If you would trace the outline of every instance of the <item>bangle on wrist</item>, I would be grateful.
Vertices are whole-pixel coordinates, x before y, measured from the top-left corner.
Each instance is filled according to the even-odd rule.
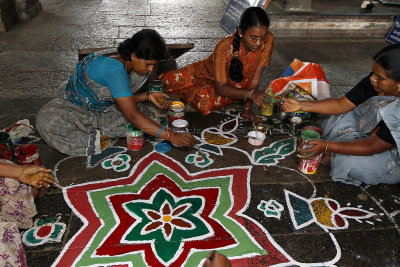
[[[161,133],[166,126],[164,125],[165,126],[161,126],[155,137],[155,139],[159,139],[159,137]]]
[[[22,170],[18,177],[17,178],[18,181],[21,177],[26,167],[26,164],[22,169]]]
[[[254,88],[253,90],[249,91],[246,95],[244,99],[244,103],[247,99],[248,98],[250,98],[250,95],[254,92]]]
[[[169,130],[169,133],[167,139],[169,141],[171,141],[171,137],[172,137],[173,130]]]
[[[250,107],[245,107],[244,110],[250,110],[252,108]]]
[[[327,139],[325,147],[324,154],[327,152],[328,146],[328,141]]]
[[[150,93],[151,92],[147,92],[145,97],[145,101],[148,101]]]

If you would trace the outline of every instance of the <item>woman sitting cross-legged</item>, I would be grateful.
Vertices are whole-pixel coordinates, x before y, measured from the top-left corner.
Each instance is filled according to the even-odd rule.
[[[263,98],[265,94],[257,90],[263,70],[269,64],[272,53],[274,36],[269,30],[269,19],[264,9],[257,7],[250,7],[244,11],[241,17],[238,28],[232,36],[225,37],[219,40],[210,56],[203,60],[180,69],[167,72],[161,75],[160,79],[163,83],[165,91],[171,93],[180,93],[180,98],[188,104],[192,106],[198,111],[205,115],[229,105],[236,100],[244,100],[243,119],[249,120],[252,115],[251,110],[251,106],[253,102],[259,106],[264,105]],[[257,121],[261,118],[256,117]]]

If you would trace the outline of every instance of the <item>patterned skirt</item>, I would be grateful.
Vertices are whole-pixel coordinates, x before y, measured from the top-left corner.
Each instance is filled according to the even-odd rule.
[[[229,105],[233,102],[232,98],[220,96],[216,91],[216,89],[213,80],[205,78],[197,78],[196,68],[197,70],[198,68],[197,64],[201,62],[197,62],[180,69],[167,72],[161,75],[160,79],[163,84],[164,92],[171,93],[179,93],[182,101],[183,101],[188,105],[192,106],[198,111],[204,115],[211,113],[212,111],[220,109]]]

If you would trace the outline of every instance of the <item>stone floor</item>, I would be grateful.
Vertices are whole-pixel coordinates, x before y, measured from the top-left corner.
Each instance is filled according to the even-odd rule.
[[[280,253],[278,258],[247,256],[245,263],[241,260],[242,252],[221,248],[217,249],[230,256],[235,266],[263,266],[289,262],[285,265],[322,266],[400,266],[399,236],[400,188],[396,185],[363,186],[357,187],[331,182],[328,166],[321,166],[316,175],[303,175],[297,172],[297,160],[294,153],[286,156],[275,165],[267,167],[267,171],[252,161],[252,152],[255,148],[248,144],[245,134],[251,129],[251,124],[240,121],[238,127],[233,133],[237,138],[237,142],[222,149],[223,155],[210,154],[214,162],[208,168],[200,168],[185,161],[186,156],[196,151],[174,147],[166,156],[178,162],[192,174],[219,169],[229,170],[241,167],[250,169],[250,184],[243,194],[248,197],[242,217],[250,218],[244,231],[255,240],[261,239],[270,245],[270,256],[275,249]],[[77,49],[82,48],[114,46],[140,29],[149,27],[158,30],[165,38],[167,43],[194,42],[195,48],[177,59],[178,66],[182,66],[203,58],[209,54],[217,40],[227,33],[217,24],[226,5],[220,0],[123,0],[119,1],[103,0],[69,0],[42,0],[43,10],[31,21],[18,24],[7,33],[0,33],[0,128],[7,127],[18,120],[28,118],[34,125],[35,115],[42,105],[55,96],[55,88],[68,77],[77,61]],[[333,96],[342,95],[371,70],[371,57],[379,49],[386,45],[384,38],[350,38],[292,39],[284,38],[276,28],[277,34],[271,64],[264,72],[259,90],[263,90],[274,79],[278,78],[294,58],[319,63],[325,71]],[[51,188],[48,194],[36,201],[39,215],[54,216],[61,213],[61,222],[66,223],[66,230],[60,242],[25,248],[30,266],[51,266],[76,237],[85,224],[81,216],[77,216],[64,199],[66,187],[63,192],[56,188]],[[309,201],[321,198],[337,201],[339,208],[352,208],[374,212],[375,216],[368,219],[348,218],[348,225],[342,229],[329,229],[316,223],[303,227],[296,227],[293,220],[293,212],[286,206],[289,191]],[[82,157],[70,158],[50,148],[40,140],[31,137],[22,141],[39,145],[43,165],[56,170],[57,177],[62,186],[76,186],[83,183],[128,176],[131,171],[119,173],[99,167],[88,168],[88,159]],[[361,1],[347,1],[315,1],[313,15],[333,15],[366,16],[393,19],[400,10],[397,6],[377,6],[372,11],[360,10]],[[238,104],[230,108],[203,118],[195,113],[187,113],[186,117],[198,136],[205,129],[218,126],[230,119],[234,119],[239,110]],[[284,206],[280,218],[267,216],[257,208],[260,202],[274,200]],[[141,152],[127,152],[131,158],[130,166],[136,166],[153,151],[153,145],[148,141]],[[283,13],[280,1],[272,2],[269,11],[270,15],[282,14],[299,18],[299,14]],[[275,132],[274,137],[267,137],[264,147],[291,137],[285,133]],[[124,140],[119,140],[114,146],[125,146]],[[193,259],[185,264],[189,266],[200,260]],[[250,225],[264,231],[252,232]],[[241,235],[238,231],[232,231],[232,235]],[[234,200],[244,198],[235,195]],[[32,136],[39,137],[35,130]],[[111,265],[110,261],[101,265]]]

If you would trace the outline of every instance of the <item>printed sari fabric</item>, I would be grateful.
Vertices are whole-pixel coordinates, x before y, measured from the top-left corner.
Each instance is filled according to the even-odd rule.
[[[90,54],[80,61],[76,66],[73,73],[68,81],[65,91],[64,98],[70,101],[76,105],[81,106],[88,110],[96,112],[101,112],[111,105],[115,103],[115,100],[111,97],[109,92],[107,99],[103,97],[94,91],[96,87],[102,88],[105,86],[98,85],[95,83],[93,89],[93,82],[90,78],[85,71],[89,64],[94,61],[97,57],[108,53],[113,50],[106,50],[99,52]],[[92,83],[91,87],[89,83]]]
[[[368,156],[360,156],[337,154],[331,153],[331,175],[333,180],[355,185],[366,184],[374,184],[384,183],[391,184],[400,183],[400,161],[399,157],[400,151],[400,99],[397,97],[383,96],[377,96],[371,98],[364,104],[347,113],[340,115],[333,115],[323,124],[323,139],[340,142],[350,141],[361,138],[368,138],[370,132],[372,132],[382,119],[389,129],[396,143],[396,147],[386,151]]]
[[[32,217],[37,214],[31,187],[25,184],[20,183],[18,180],[4,177],[0,177],[0,266],[27,266],[24,252],[18,228],[19,229],[26,229],[32,227]],[[4,162],[8,161],[0,160],[0,161]]]
[[[99,51],[85,58],[77,65],[77,69],[68,81],[60,85],[58,89],[60,97],[52,100],[41,108],[36,117],[36,127],[43,140],[51,147],[63,153],[74,156],[86,156],[101,153],[101,135],[113,138],[124,137],[126,120],[122,112],[119,111],[116,101],[112,96],[111,92],[108,87],[97,83],[90,78],[84,70],[91,61],[97,56],[106,54],[117,51],[112,49]],[[133,93],[142,85],[148,76],[131,75],[131,83],[131,88]],[[146,113],[145,106],[138,102],[138,108],[142,113]]]
[[[237,88],[246,88],[251,82],[258,67],[270,65],[269,64],[272,53],[274,37],[272,33],[268,33],[266,40],[261,49],[255,52],[246,52],[242,44],[239,50],[239,58],[243,65],[243,78],[242,82],[238,83],[229,78],[229,69],[231,60],[233,56],[233,35],[221,39],[216,45],[212,54],[203,60],[192,64],[183,68],[167,72],[161,75],[160,79],[163,83],[165,92],[172,93],[179,93],[182,100],[187,104],[192,106],[198,111],[205,115],[224,107],[232,103],[234,99],[227,97],[220,96],[216,91],[214,80],[219,82],[226,83]]]

